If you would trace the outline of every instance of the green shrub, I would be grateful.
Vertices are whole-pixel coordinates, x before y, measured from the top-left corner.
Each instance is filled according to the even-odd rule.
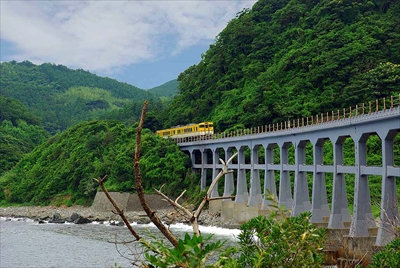
[[[197,236],[195,233],[192,237],[187,233],[182,241],[180,238],[177,247],[171,247],[168,243],[168,245],[163,241],[150,234],[151,240],[153,241],[140,240],[146,251],[145,254],[145,259],[147,262],[146,266],[151,267],[184,267],[188,268],[203,267],[213,267],[213,264],[207,264],[208,259],[217,253],[222,251],[224,243],[220,241],[214,242],[210,242],[212,235],[204,237],[205,236]]]
[[[311,215],[308,211],[295,217],[290,217],[288,211],[282,207],[278,207],[272,195],[267,198],[274,203],[270,206],[273,210],[268,217],[264,216],[259,216],[252,219],[246,223],[241,225],[241,232],[238,237],[239,238],[238,259],[230,258],[226,256],[221,256],[227,267],[321,267],[324,259],[322,248],[325,238],[326,229],[322,228],[318,228],[308,221]]]
[[[368,267],[377,268],[383,268],[400,267],[400,237],[394,240],[390,243],[382,250],[373,256],[373,260],[370,266]]]

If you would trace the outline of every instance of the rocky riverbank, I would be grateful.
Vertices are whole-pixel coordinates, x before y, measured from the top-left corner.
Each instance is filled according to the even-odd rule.
[[[17,217],[28,218],[40,221],[48,221],[61,222],[70,221],[74,222],[77,218],[78,215],[81,220],[75,223],[85,223],[85,219],[89,220],[86,222],[95,221],[99,222],[116,221],[121,221],[120,217],[110,211],[108,212],[102,212],[96,211],[90,207],[78,206],[65,207],[43,206],[15,206],[13,207],[0,208],[0,217]],[[188,221],[173,209],[164,209],[162,210],[157,210],[157,214],[163,222],[170,224],[179,222],[184,223]],[[212,214],[207,210],[205,210],[201,213],[199,221],[201,225],[210,226],[219,226],[226,227],[228,226],[222,226],[221,223],[219,214]],[[134,212],[126,212],[125,215],[128,218],[129,222],[135,222],[139,224],[145,224],[151,222],[144,211],[136,211]]]

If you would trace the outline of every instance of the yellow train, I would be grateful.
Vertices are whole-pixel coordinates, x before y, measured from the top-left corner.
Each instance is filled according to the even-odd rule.
[[[195,136],[210,135],[214,134],[213,122],[201,122],[203,123],[184,125],[186,126],[178,126],[167,129],[160,130],[156,131],[156,134],[164,138],[177,138],[190,137]]]

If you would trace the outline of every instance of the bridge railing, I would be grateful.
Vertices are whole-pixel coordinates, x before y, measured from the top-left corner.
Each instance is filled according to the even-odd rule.
[[[177,143],[181,143],[206,140],[234,137],[257,134],[274,132],[297,128],[301,128],[314,125],[337,121],[349,118],[362,116],[368,114],[391,110],[397,107],[400,107],[400,92],[397,96],[393,96],[386,98],[378,99],[374,102],[363,103],[358,105],[329,112],[317,114],[317,115],[307,117],[284,121],[277,123],[254,127],[253,128],[239,129],[234,131],[218,133],[207,135],[191,137],[177,138],[175,139]]]

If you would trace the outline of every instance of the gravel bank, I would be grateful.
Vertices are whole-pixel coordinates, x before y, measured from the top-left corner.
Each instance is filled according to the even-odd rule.
[[[94,210],[90,207],[78,206],[65,207],[43,206],[24,206],[20,207],[12,207],[0,208],[0,217],[19,217],[28,218],[36,220],[49,220],[55,213],[59,213],[63,219],[67,219],[74,213],[76,213],[83,217],[87,218],[93,221],[102,221],[121,220],[119,216],[111,212],[99,212]],[[157,210],[157,215],[165,222],[169,223],[182,222],[184,223],[186,220],[178,215],[174,209],[170,209]],[[201,225],[221,226],[221,221],[219,215],[211,215],[208,210],[205,210],[201,213],[200,220]],[[149,223],[150,221],[144,211],[136,212],[126,212],[125,215],[130,222],[144,223]]]

